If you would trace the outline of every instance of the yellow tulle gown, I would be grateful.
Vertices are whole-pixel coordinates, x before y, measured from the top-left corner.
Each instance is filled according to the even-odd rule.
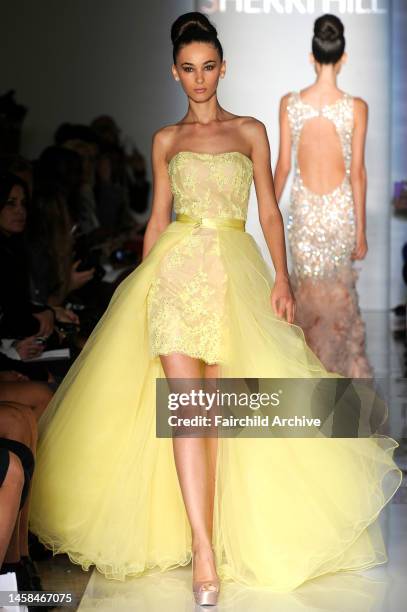
[[[57,391],[40,423],[40,437],[31,497],[30,528],[54,553],[63,552],[85,569],[93,565],[108,578],[122,580],[154,568],[164,570],[188,564],[191,558],[191,533],[176,472],[171,438],[156,438],[155,380],[165,377],[158,354],[178,351],[220,365],[220,377],[285,378],[332,377],[305,343],[302,329],[275,316],[269,300],[273,279],[253,237],[243,230],[253,173],[251,160],[240,152],[216,154],[181,151],[170,160],[169,173],[177,218],[166,228],[140,266],[119,285],[108,308]],[[387,436],[360,438],[219,438],[213,532],[213,542],[220,579],[286,593],[307,580],[333,571],[366,569],[388,560],[377,516],[399,487],[402,476],[392,457],[397,443]]]

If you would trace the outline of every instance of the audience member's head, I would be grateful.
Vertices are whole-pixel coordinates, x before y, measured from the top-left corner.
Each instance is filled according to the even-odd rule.
[[[94,174],[95,164],[98,152],[98,140],[97,136],[91,128],[85,125],[64,123],[56,130],[54,138],[57,145],[76,152],[81,156],[83,167],[83,174],[82,176],[84,184],[92,183]]]
[[[98,159],[96,169],[97,178],[103,181],[107,179],[106,182],[123,183],[125,179],[126,168],[125,164],[126,164],[125,156],[123,150],[119,147],[105,144],[100,146]]]
[[[41,185],[49,183],[55,183],[61,186],[66,194],[79,189],[82,179],[82,161],[80,156],[74,151],[57,146],[49,146],[41,154],[35,168],[35,184]]]
[[[103,115],[96,118],[92,121],[90,126],[97,135],[100,142],[98,143],[113,146],[120,146],[120,130],[113,118],[107,115]]]
[[[0,158],[0,173],[9,172],[19,177],[24,180],[27,185],[29,191],[30,197],[32,197],[33,189],[33,170],[31,162],[19,155],[11,155]]]
[[[27,209],[30,197],[27,185],[21,178],[11,173],[3,173],[0,177],[0,232],[4,235],[9,237],[13,235],[20,234],[24,231],[27,218]]]
[[[79,193],[82,182],[83,173],[82,160],[79,154],[71,150],[56,146],[50,146],[43,151],[35,167],[35,173],[34,182],[37,189],[41,192],[45,185],[58,185],[61,189],[66,199],[67,205],[73,220],[77,219],[79,211]]]

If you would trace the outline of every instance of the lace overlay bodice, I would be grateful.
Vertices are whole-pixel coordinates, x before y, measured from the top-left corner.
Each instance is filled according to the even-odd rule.
[[[174,201],[174,211],[200,217],[228,217],[246,219],[250,189],[252,178],[252,164],[250,159],[239,152],[231,152],[216,154],[183,151],[175,155],[170,161],[168,168]]]
[[[219,229],[201,226],[192,228],[161,260],[156,277],[148,293],[148,314],[150,349],[153,356],[175,352],[183,353],[210,363],[218,363],[222,358],[222,349],[224,338],[224,309],[227,286],[227,277],[222,260],[219,239]],[[239,152],[231,152],[216,154],[188,152],[177,153],[170,161],[168,169],[174,201],[174,211],[197,217],[220,217],[246,220],[250,190],[253,176],[251,159]]]
[[[355,220],[353,196],[350,181],[350,172],[352,156],[353,112],[353,98],[346,94],[336,102],[318,109],[302,101],[299,92],[291,93],[287,107],[293,149],[295,173],[290,200],[290,208],[287,228],[290,249],[293,261],[294,274],[297,279],[314,279],[333,278],[341,268],[351,266],[350,256],[355,244]],[[298,162],[298,150],[302,131],[306,122],[316,117],[323,117],[333,123],[340,141],[345,170],[345,175],[341,184],[328,193],[322,195],[312,192],[304,183]]]

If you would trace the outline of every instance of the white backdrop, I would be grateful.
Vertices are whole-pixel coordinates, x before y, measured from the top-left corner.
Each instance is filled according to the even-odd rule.
[[[196,9],[206,12],[217,27],[227,63],[227,74],[219,90],[220,103],[227,109],[238,114],[255,116],[266,124],[270,141],[274,171],[278,150],[278,109],[281,96],[294,89],[300,89],[313,82],[315,75],[308,60],[314,19],[321,14],[324,3],[300,1],[223,0],[197,0]],[[325,6],[344,21],[349,59],[339,78],[339,87],[353,95],[362,97],[369,103],[370,113],[367,146],[368,191],[367,208],[369,253],[364,261],[355,264],[361,271],[358,286],[362,308],[374,310],[388,308],[389,226],[390,195],[389,172],[390,131],[389,19],[388,2],[367,0],[360,2],[326,1]],[[253,188],[249,209],[248,230],[255,236],[267,261],[271,262],[258,220],[257,205]],[[281,203],[281,209],[286,223],[290,183],[286,186]],[[352,9],[342,13],[337,9]],[[306,7],[309,12],[299,12]]]

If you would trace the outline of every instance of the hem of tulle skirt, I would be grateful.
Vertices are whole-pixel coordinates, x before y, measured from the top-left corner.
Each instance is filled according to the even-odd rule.
[[[174,348],[167,351],[161,350],[151,353],[153,359],[157,358],[161,355],[166,356],[173,354],[180,354],[188,356],[192,358],[199,359],[203,361],[208,365],[220,365],[225,362],[220,356],[218,359],[212,358],[208,358],[208,356],[201,352],[196,352],[190,351],[183,349]]]
[[[47,548],[52,551],[53,556],[60,554],[66,554],[72,563],[80,566],[83,570],[88,572],[91,569],[95,569],[103,575],[106,579],[124,582],[127,577],[140,577],[154,570],[161,573],[189,565],[192,559],[192,554],[190,551],[184,559],[176,560],[169,560],[165,562],[140,565],[136,566],[130,566],[124,570],[118,571],[112,571],[112,565],[108,562],[90,560],[88,555],[70,550],[68,545],[60,544],[55,544],[55,540],[43,535],[34,527],[30,526],[30,531],[35,534],[39,541]]]
[[[388,557],[386,552],[382,560],[376,559],[348,566],[341,566],[321,571],[314,569],[314,573],[311,572],[287,586],[280,588],[270,585],[239,578],[229,572],[225,572],[222,566],[218,569],[218,575],[221,582],[235,582],[248,588],[279,593],[288,593],[293,591],[310,581],[329,574],[335,574],[341,572],[354,572],[363,571],[387,563]],[[339,557],[356,542],[358,538],[362,535],[363,531],[377,520],[384,507],[391,501],[401,484],[403,477],[401,469],[396,466],[390,467],[383,474],[380,482],[380,486],[383,490],[383,482],[385,477],[391,472],[396,472],[399,477],[393,491],[382,503],[374,515],[364,521],[356,530],[356,535],[346,542],[340,552],[336,552],[332,556],[324,558],[322,562],[324,565],[329,562]],[[399,447],[399,443],[391,437],[384,435],[377,435],[373,437],[386,439],[394,443],[383,451],[392,458],[395,449]]]
[[[109,562],[90,560],[90,555],[70,550],[68,545],[56,544],[55,540],[41,533],[41,528],[34,523],[30,523],[30,529],[37,537],[40,542],[52,551],[53,555],[62,554],[67,554],[71,562],[82,567],[83,571],[88,571],[92,565],[108,579],[124,582],[127,577],[138,577],[152,570],[163,572],[188,565],[192,558],[192,552],[188,551],[184,559],[166,561],[159,563],[139,564],[121,569],[114,569]],[[282,593],[293,591],[305,583],[327,574],[350,571],[355,572],[368,569],[386,563],[388,559],[386,554],[382,561],[377,559],[351,566],[340,566],[334,569],[328,569],[320,572],[316,570],[297,580],[286,587],[280,588],[258,582],[254,582],[236,577],[229,572],[225,572],[221,565],[218,569],[219,579],[223,582],[235,582],[249,588],[260,589]],[[400,486],[403,477],[402,472],[397,466],[390,467],[384,472],[380,481],[380,486],[383,490],[383,480],[389,472],[396,472],[399,477],[391,494],[387,496],[374,515],[364,521],[362,525],[356,529],[356,535],[343,545],[342,550],[329,557],[323,559],[322,563],[325,564],[343,554],[361,535],[366,528],[377,520],[382,510],[391,500]],[[385,435],[376,435],[377,438],[383,438],[394,443],[383,451],[392,457],[394,450],[400,445],[397,441]]]

